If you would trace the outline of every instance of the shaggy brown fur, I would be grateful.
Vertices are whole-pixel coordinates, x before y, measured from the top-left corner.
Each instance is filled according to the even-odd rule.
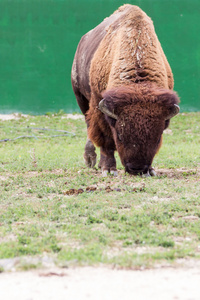
[[[173,76],[169,65],[156,35],[152,21],[138,6],[124,5],[108,18],[82,38],[77,49],[72,69],[72,85],[79,105],[82,111],[86,116],[86,120],[88,127],[88,140],[85,149],[90,148],[90,153],[85,150],[86,165],[93,166],[96,159],[95,153],[91,147],[91,141],[100,148],[101,154],[100,166],[103,171],[116,171],[116,164],[113,151],[118,150],[122,162],[128,172],[132,174],[149,172],[153,159],[161,144],[163,131],[169,124],[167,117],[179,101],[177,96],[173,91]],[[102,98],[105,98],[105,106],[117,116],[117,120],[105,115],[99,110],[98,105]]]
[[[123,11],[123,14],[112,24],[107,29],[107,33],[101,42],[92,59],[90,71],[90,82],[91,90],[101,93],[103,90],[112,88],[124,84],[129,85],[135,82],[148,81],[155,82],[160,87],[173,89],[173,76],[171,70],[155,32],[152,20],[137,6],[127,5],[123,5],[115,14]]]

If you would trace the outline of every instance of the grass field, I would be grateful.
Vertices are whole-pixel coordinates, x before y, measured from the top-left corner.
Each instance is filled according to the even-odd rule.
[[[86,127],[83,119],[69,119],[62,113],[53,115],[21,117],[15,120],[5,121],[0,121],[0,140],[8,140],[0,142],[0,266],[3,259],[14,258],[19,258],[16,267],[20,269],[25,269],[41,267],[44,256],[59,266],[65,267],[73,265],[94,265],[103,264],[128,268],[146,268],[161,264],[176,264],[179,260],[183,262],[191,258],[200,260],[200,113],[181,114],[172,119],[170,127],[164,134],[163,146],[154,160],[154,166],[158,176],[150,178],[143,178],[126,174],[116,154],[119,176],[116,178],[110,176],[103,178],[98,168],[90,169],[84,166],[83,153],[86,137]]]

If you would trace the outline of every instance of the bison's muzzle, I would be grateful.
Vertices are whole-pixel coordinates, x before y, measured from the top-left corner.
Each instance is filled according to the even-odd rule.
[[[149,165],[145,165],[142,167],[136,168],[133,164],[129,163],[128,162],[125,166],[125,172],[127,172],[132,175],[149,175],[149,170],[150,166]]]

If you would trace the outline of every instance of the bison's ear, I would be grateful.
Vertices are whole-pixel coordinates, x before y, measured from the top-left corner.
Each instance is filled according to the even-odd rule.
[[[104,99],[102,99],[99,103],[99,107],[100,111],[109,117],[114,119],[117,120],[117,118],[118,118],[116,114],[110,110],[109,109],[106,104],[106,100]]]

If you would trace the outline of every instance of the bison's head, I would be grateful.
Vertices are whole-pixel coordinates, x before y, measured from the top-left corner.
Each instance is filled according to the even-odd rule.
[[[122,163],[125,167],[126,171],[131,174],[148,174],[154,157],[161,145],[162,141],[162,133],[168,126],[171,118],[179,113],[179,106],[177,105],[179,102],[178,96],[173,91],[138,84],[130,87],[126,86],[119,87],[104,93],[103,94],[104,99],[99,103],[99,108],[105,115],[105,117],[111,128],[116,146],[118,152]]]

